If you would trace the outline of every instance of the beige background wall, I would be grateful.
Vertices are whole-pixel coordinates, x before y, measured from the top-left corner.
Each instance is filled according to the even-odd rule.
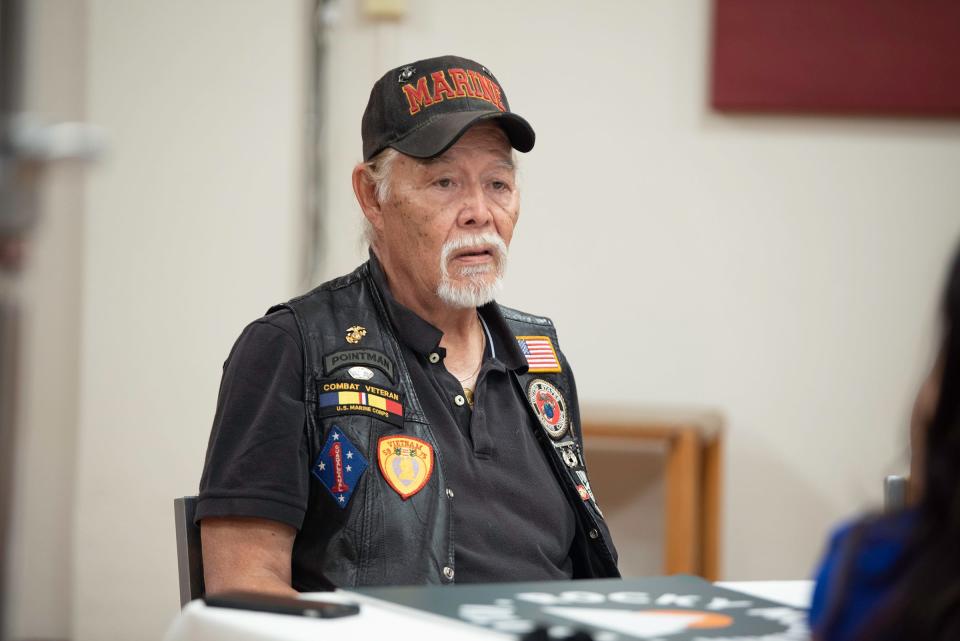
[[[323,245],[324,277],[348,270],[360,259],[358,213],[349,188],[349,171],[360,155],[359,120],[371,84],[388,66],[450,51],[478,59],[497,73],[513,104],[538,130],[537,148],[523,160],[524,202],[503,302],[554,317],[585,403],[719,407],[729,422],[725,517],[725,577],[732,579],[793,578],[808,575],[830,523],[878,501],[880,477],[903,464],[904,431],[914,390],[929,359],[935,300],[947,254],[960,238],[960,125],[957,121],[721,116],[706,107],[709,7],[707,0],[584,3],[491,1],[483,4],[409,0],[410,16],[396,24],[364,21],[354,0],[342,1],[329,34],[326,172],[329,239]],[[112,150],[87,179],[78,288],[79,353],[75,449],[69,437],[52,449],[77,472],[51,505],[73,528],[67,536],[38,519],[13,553],[68,547],[69,619],[53,617],[52,635],[65,631],[80,639],[156,639],[178,610],[170,498],[195,492],[224,357],[244,324],[299,288],[309,17],[307,1],[89,0],[77,28],[86,44],[85,117],[109,129]],[[18,634],[48,635],[43,612],[23,606],[43,593],[21,564]]]
[[[7,573],[6,637],[64,638],[69,635],[73,603],[71,587],[77,413],[79,400],[79,320],[81,307],[84,168],[73,161],[52,165],[45,174],[38,196],[41,212],[19,286],[22,294],[22,334],[17,419],[21,429],[17,439],[14,475],[16,482]],[[56,122],[83,120],[85,108],[86,3],[42,1],[31,3],[25,20],[25,82],[21,107]]]

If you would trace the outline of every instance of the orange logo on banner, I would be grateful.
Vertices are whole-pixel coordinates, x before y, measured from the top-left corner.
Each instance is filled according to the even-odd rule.
[[[379,439],[377,455],[379,467],[383,476],[389,485],[405,500],[420,491],[427,483],[432,472],[433,462],[433,454],[431,445],[421,439],[405,436],[384,436]]]

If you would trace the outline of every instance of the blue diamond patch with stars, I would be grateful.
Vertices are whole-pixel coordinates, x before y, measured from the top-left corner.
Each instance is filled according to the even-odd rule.
[[[350,500],[351,496],[368,464],[358,449],[354,446],[340,429],[335,424],[329,432],[327,440],[319,456],[314,463],[312,470],[313,475],[327,488],[335,502],[342,508],[346,507]]]

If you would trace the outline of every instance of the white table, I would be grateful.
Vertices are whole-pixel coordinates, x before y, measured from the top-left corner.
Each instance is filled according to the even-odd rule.
[[[807,580],[792,580],[788,581],[719,581],[714,584],[718,586],[745,593],[760,598],[767,599],[798,608],[809,608],[813,589],[813,581]]]
[[[357,594],[339,591],[332,593],[302,593],[302,598],[361,604],[360,615],[328,619],[321,619],[212,607],[207,607],[202,600],[192,601],[181,611],[164,636],[164,641],[299,641],[350,640],[375,641],[381,639],[395,641],[410,638],[426,641],[453,639],[468,641],[485,641],[515,638],[428,613],[415,614],[409,609],[382,603],[370,603]]]
[[[360,615],[331,619],[313,619],[304,617],[208,607],[201,601],[193,601],[174,619],[163,641],[321,641],[328,639],[394,640],[412,638],[422,641],[445,641],[453,639],[465,641],[517,638],[427,613],[417,613],[406,608],[378,602],[369,602],[359,595],[340,591],[332,593],[305,593],[304,598],[361,604]],[[717,582],[719,586],[798,607],[808,607],[812,590],[812,581],[750,581],[746,582]]]

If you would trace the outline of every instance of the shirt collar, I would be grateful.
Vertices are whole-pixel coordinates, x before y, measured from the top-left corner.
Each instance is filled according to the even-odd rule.
[[[383,296],[390,321],[399,339],[415,352],[421,355],[442,351],[439,345],[443,332],[397,301],[388,287],[386,276],[378,259],[371,250],[369,254],[370,271],[375,284]],[[497,303],[493,301],[478,308],[478,312],[486,324],[494,343],[492,347],[497,359],[505,365],[507,369],[526,369],[527,362],[504,318]],[[487,354],[491,354],[491,346],[487,346]]]

